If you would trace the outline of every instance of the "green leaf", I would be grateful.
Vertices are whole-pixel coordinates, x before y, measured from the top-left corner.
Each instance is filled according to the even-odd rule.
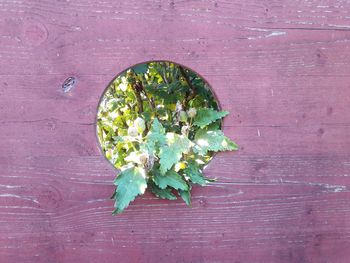
[[[135,73],[138,74],[143,74],[147,72],[148,66],[146,63],[141,64],[137,65],[132,68]]]
[[[198,166],[194,161],[190,161],[187,166],[184,170],[184,172],[194,184],[198,184],[202,186],[206,185],[207,181],[203,176]]]
[[[157,118],[156,117],[153,121],[151,128],[146,137],[146,142],[151,150],[155,150],[156,146],[160,147],[160,146],[165,144],[166,142],[165,130],[161,123],[159,122]]]
[[[162,199],[174,200],[178,198],[172,193],[170,188],[168,188],[162,189],[155,184],[154,183],[150,183],[151,190],[155,196],[156,196]]]
[[[159,153],[160,163],[160,170],[162,174],[164,174],[175,164],[181,159],[183,153],[189,151],[192,145],[190,140],[186,137],[175,133],[170,133],[170,132],[166,134],[167,144],[167,145],[161,148]]]
[[[208,108],[200,108],[202,109],[198,109],[197,112],[196,117],[195,115],[193,124],[200,127],[201,128],[203,128],[213,122],[226,116],[229,112],[225,111],[218,111]]]
[[[188,205],[186,206],[191,206],[191,194],[189,190],[185,191],[179,190],[178,192],[179,194],[185,202]]]
[[[136,198],[136,196],[144,193],[146,188],[147,188],[146,173],[144,169],[137,167],[131,167],[121,172],[117,177],[113,183],[117,186],[115,198],[116,198],[115,207],[116,208],[115,213],[121,213],[129,204],[131,202]]]
[[[182,197],[190,206],[190,191],[193,184],[205,185],[211,180],[202,175],[202,169],[211,159],[215,151],[230,150],[237,149],[237,145],[219,131],[221,127],[221,119],[229,113],[221,111],[208,83],[197,74],[189,69],[185,68],[187,79],[181,74],[179,65],[169,62],[158,61],[138,64],[126,70],[112,81],[100,101],[97,116],[97,135],[103,151],[107,159],[117,168],[123,170],[115,181],[117,186],[113,196],[115,203],[115,213],[120,213],[139,195],[143,193],[147,186],[157,197],[171,200]],[[138,131],[137,136],[129,136],[137,134],[131,132],[135,127]],[[196,113],[188,112],[192,108],[196,108]],[[179,103],[185,107],[180,110]],[[142,88],[137,84],[142,82]]]
[[[168,187],[172,187],[175,189],[186,190],[188,189],[188,185],[187,184],[179,174],[172,170],[170,170],[164,175],[163,175],[158,172],[154,172],[153,175],[154,175],[153,178],[154,182],[162,189],[164,189]]]
[[[221,130],[198,130],[195,136],[195,140],[196,146],[193,151],[201,155],[205,155],[208,151],[212,151],[217,152],[217,151],[236,150],[238,149],[238,147],[235,143],[225,136]]]
[[[156,117],[153,121],[151,128],[151,130],[150,131],[154,133],[165,134],[165,130],[164,128],[157,118]]]
[[[147,123],[148,122],[150,121],[152,116],[150,115],[152,115],[151,112],[147,111],[148,112],[143,112],[141,115]]]

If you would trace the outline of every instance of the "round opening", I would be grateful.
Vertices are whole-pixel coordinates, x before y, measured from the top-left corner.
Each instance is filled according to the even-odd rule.
[[[202,176],[202,170],[208,163],[215,152],[236,149],[234,143],[224,136],[221,130],[221,124],[222,118],[229,113],[219,110],[219,105],[208,83],[197,73],[181,65],[167,61],[155,61],[134,65],[119,74],[107,87],[100,101],[97,116],[97,135],[102,150],[108,160],[121,171],[114,184],[118,185],[118,181],[123,179],[123,173],[133,182],[143,182],[144,186],[138,188],[137,194],[143,193],[146,187],[150,187],[153,193],[162,198],[173,199],[172,191],[177,190],[186,202],[189,203],[189,191],[192,183],[204,185],[208,180]],[[122,205],[120,199],[116,207],[118,211],[122,211],[129,203]],[[145,177],[144,181],[138,178]],[[118,202],[118,189],[116,193]]]

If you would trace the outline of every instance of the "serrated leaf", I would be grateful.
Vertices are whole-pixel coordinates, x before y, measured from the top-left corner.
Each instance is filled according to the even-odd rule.
[[[151,128],[151,130],[150,131],[154,133],[165,134],[165,130],[164,128],[157,118],[156,117],[153,121]]]
[[[164,128],[157,118],[156,117],[153,121],[151,128],[146,137],[146,142],[151,150],[153,151],[157,145],[158,147],[166,143],[165,129]]]
[[[225,136],[221,130],[198,130],[195,136],[195,140],[196,146],[193,151],[201,155],[205,155],[208,151],[212,151],[217,152],[217,151],[236,150],[238,149],[238,147],[235,143]]]
[[[170,188],[168,188],[162,189],[155,184],[154,183],[150,183],[151,191],[152,191],[154,195],[162,199],[174,200],[178,198],[172,193]]]
[[[116,193],[116,192],[115,190],[110,198],[111,199],[115,199]]]
[[[140,194],[144,192],[147,185],[157,197],[171,200],[182,197],[189,206],[190,203],[190,191],[193,184],[204,185],[210,181],[202,174],[203,167],[209,162],[213,155],[213,151],[234,149],[238,147],[220,132],[222,118],[227,115],[227,112],[220,112],[217,102],[209,86],[200,76],[188,69],[184,68],[185,74],[181,72],[180,66],[169,62],[148,62],[142,64],[138,64],[126,70],[112,82],[104,94],[99,105],[97,120],[97,134],[103,151],[106,157],[114,166],[123,171],[115,182],[118,186],[112,197],[115,201],[115,213],[120,213]],[[135,83],[142,83],[142,87],[138,85]],[[183,107],[180,111],[180,103]],[[176,187],[179,193],[175,193]],[[194,93],[189,89],[193,88]],[[157,185],[155,181],[163,187]]]
[[[200,127],[201,128],[203,128],[208,125],[217,120],[222,118],[226,116],[229,112],[225,111],[217,111],[213,109],[207,108],[201,108],[197,110],[197,113],[195,117],[194,116],[194,120],[193,124]]]
[[[186,190],[188,189],[188,185],[187,184],[179,174],[172,170],[170,170],[164,175],[163,175],[158,172],[154,172],[153,175],[153,179],[157,186],[158,184],[159,188],[164,189],[168,187],[171,187],[175,189]]]
[[[146,188],[147,188],[146,173],[144,169],[137,167],[131,167],[121,172],[117,177],[113,183],[117,186],[115,198],[116,198],[115,206],[116,210],[116,213],[121,213],[129,204],[131,202],[139,195],[144,193]]]
[[[191,194],[189,190],[185,191],[179,190],[178,192],[181,197],[185,202],[188,205],[186,206],[191,206]]]
[[[201,185],[202,186],[206,185],[207,181],[203,176],[198,166],[195,162],[191,161],[190,161],[187,166],[184,170],[184,172],[192,182],[192,183]]]
[[[170,133],[166,133],[167,145],[161,148],[159,154],[160,162],[160,170],[162,174],[165,174],[168,170],[172,168],[173,165],[180,161],[181,158],[183,153],[189,151],[189,148],[190,150],[192,144],[190,140],[185,136],[168,132]]]

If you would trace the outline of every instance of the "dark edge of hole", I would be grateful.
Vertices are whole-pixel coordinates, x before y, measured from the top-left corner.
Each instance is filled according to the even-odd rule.
[[[115,80],[117,78],[129,69],[142,64],[146,64],[154,62],[167,62],[182,66],[184,68],[190,70],[195,73],[201,78],[203,79],[205,83],[209,86],[210,91],[211,91],[213,96],[217,103],[219,112],[223,110],[222,109],[220,101],[219,101],[217,96],[210,83],[200,74],[188,67],[180,63],[174,62],[170,60],[149,60],[147,61],[138,63],[130,66],[116,74],[108,84],[102,93],[98,102],[97,106],[97,110],[95,116],[94,124],[95,126],[95,135],[97,143],[98,148],[100,152],[103,156],[106,161],[111,165],[113,169],[119,173],[120,171],[119,169],[115,167],[113,163],[107,158],[105,153],[102,148],[101,144],[98,137],[97,122],[98,113],[100,104],[105,94],[108,90],[111,85]],[[219,152],[214,152],[211,158],[207,164],[203,166],[203,172],[209,166],[211,162],[218,153]],[[225,116],[221,121],[220,129],[222,130],[224,126],[224,122]]]

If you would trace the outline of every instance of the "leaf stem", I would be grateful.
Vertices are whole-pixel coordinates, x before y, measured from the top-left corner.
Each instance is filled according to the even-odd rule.
[[[185,71],[183,67],[179,65],[179,69],[182,76],[184,77],[185,81],[190,89],[189,92],[186,93],[186,95],[185,99],[183,103],[183,109],[186,110],[189,102],[191,100],[195,97],[197,93],[196,90],[189,79],[189,78]]]

